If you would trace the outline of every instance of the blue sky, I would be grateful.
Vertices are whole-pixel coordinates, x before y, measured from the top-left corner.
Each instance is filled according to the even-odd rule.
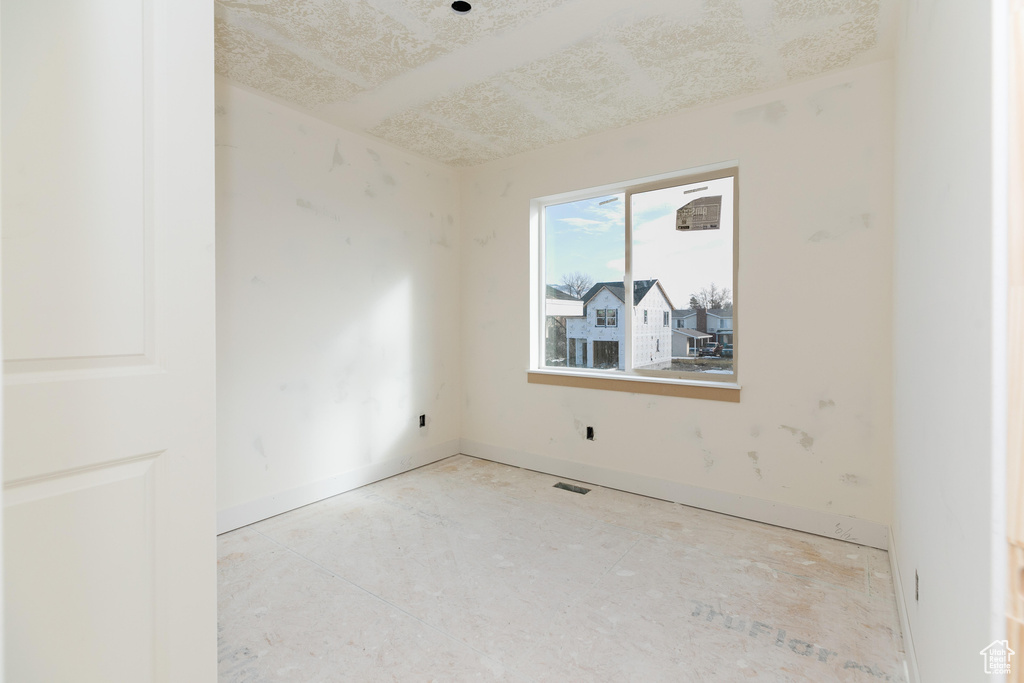
[[[676,308],[686,308],[690,294],[714,282],[720,286],[732,288],[732,244],[733,238],[732,179],[728,178],[633,195],[633,279],[659,279]],[[545,207],[546,274],[547,284],[560,284],[563,274],[578,270],[588,273],[597,281],[622,281],[625,249],[624,195],[618,194]],[[675,211],[697,197],[722,195],[722,229],[693,232],[680,232],[675,229]]]
[[[588,273],[597,281],[621,281],[623,277],[623,267],[625,230],[624,225],[624,195],[618,194],[546,207],[545,222],[546,250],[546,284],[561,284],[563,274],[579,271]]]

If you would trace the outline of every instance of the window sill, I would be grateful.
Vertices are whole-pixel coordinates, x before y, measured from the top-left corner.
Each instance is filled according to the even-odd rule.
[[[634,375],[628,376],[617,376],[591,371],[569,371],[546,369],[527,370],[528,383],[648,394],[703,399],[739,403],[741,386],[737,383],[725,382],[666,379]]]

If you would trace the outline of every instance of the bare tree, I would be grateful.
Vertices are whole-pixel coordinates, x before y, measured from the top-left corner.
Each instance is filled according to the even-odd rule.
[[[691,294],[689,304],[691,308],[709,310],[716,309],[732,310],[731,290],[727,287],[719,288],[712,282],[709,287],[705,287],[695,293]]]
[[[562,283],[569,291],[569,293],[578,298],[582,299],[584,294],[593,286],[594,282],[593,278],[587,274],[579,271],[575,271],[571,273],[563,274],[562,279]]]

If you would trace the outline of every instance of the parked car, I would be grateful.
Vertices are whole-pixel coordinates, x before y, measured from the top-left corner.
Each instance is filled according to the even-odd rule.
[[[724,358],[733,358],[733,345],[730,343],[722,345],[721,356]]]
[[[703,357],[708,356],[720,356],[722,349],[722,344],[718,343],[708,343],[699,351],[699,356]]]

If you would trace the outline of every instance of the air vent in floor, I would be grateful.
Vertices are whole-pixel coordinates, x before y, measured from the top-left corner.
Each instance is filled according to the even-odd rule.
[[[553,487],[565,490],[580,494],[584,494],[588,493],[591,489],[581,487],[561,482],[557,482]]]

